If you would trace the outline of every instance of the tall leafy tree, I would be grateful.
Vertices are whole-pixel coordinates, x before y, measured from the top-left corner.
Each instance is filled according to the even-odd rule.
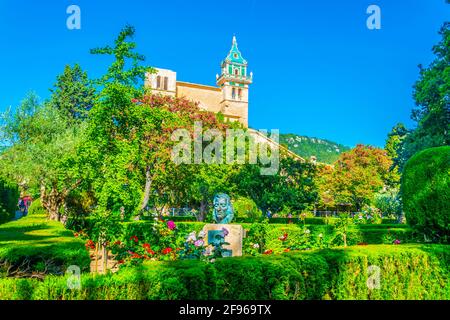
[[[332,187],[337,203],[351,203],[356,211],[360,211],[364,205],[370,204],[373,200],[375,194],[386,186],[391,177],[390,169],[392,165],[392,160],[387,155],[385,150],[369,146],[359,145],[348,152],[342,153],[334,165],[334,172],[332,178]]]
[[[107,73],[97,81],[101,85],[111,82],[119,83],[128,87],[134,87],[144,80],[146,72],[155,72],[152,68],[140,65],[140,63],[145,61],[145,56],[133,51],[136,47],[136,42],[131,41],[135,34],[135,28],[130,25],[126,25],[120,32],[114,43],[114,47],[107,46],[91,49],[91,54],[102,55],[109,55],[114,57],[114,61],[109,67]],[[127,69],[127,62],[131,63],[131,67]]]
[[[402,123],[398,123],[398,124],[394,126],[390,133],[388,135],[385,145],[385,149],[388,156],[392,159],[393,163],[390,169],[391,173],[389,183],[390,187],[398,187],[400,179],[400,173],[399,175],[400,166],[403,162],[404,150],[404,141],[408,134],[408,130],[406,128]]]
[[[315,179],[318,190],[318,197],[317,206],[321,209],[329,210],[336,208],[336,193],[334,181],[334,167],[330,165],[325,165],[321,164],[317,166],[317,174]]]
[[[109,55],[114,58],[105,75],[95,82],[103,88],[100,93],[98,102],[91,112],[90,133],[94,154],[99,157],[90,157],[91,161],[97,160],[97,165],[106,167],[104,169],[98,168],[97,172],[111,171],[113,169],[112,162],[105,162],[105,157],[111,157],[111,161],[115,159],[125,159],[129,155],[122,153],[129,147],[134,146],[134,152],[141,154],[143,143],[136,140],[138,137],[143,139],[144,120],[148,120],[146,130],[152,130],[150,123],[154,120],[153,124],[157,126],[163,122],[164,115],[154,113],[155,118],[143,113],[147,112],[151,109],[143,109],[132,102],[143,97],[144,91],[141,85],[147,72],[155,72],[152,68],[139,64],[145,60],[144,56],[134,51],[136,43],[132,41],[135,33],[134,27],[127,25],[120,32],[114,42],[114,46],[108,46],[92,49],[91,53],[97,55]],[[147,194],[144,198],[142,207],[145,207],[150,190],[151,182],[150,165],[145,170],[146,183],[145,188]],[[99,187],[106,188],[107,184],[100,183]],[[133,162],[137,165],[135,160],[128,158],[128,162]],[[102,193],[106,196],[109,192],[105,189]],[[105,176],[98,175],[100,182]],[[122,145],[128,143],[127,148]],[[116,169],[121,169],[120,164]],[[142,165],[142,157],[139,157]]]
[[[141,102],[144,107],[168,112],[173,118],[165,121],[163,129],[158,133],[153,132],[146,134],[143,141],[148,148],[142,153],[146,164],[146,179],[150,184],[151,188],[145,188],[143,205],[147,205],[152,193],[159,199],[165,198],[165,204],[177,206],[194,205],[200,205],[200,220],[204,219],[213,193],[220,191],[223,192],[227,191],[225,186],[228,174],[232,169],[233,165],[221,164],[175,164],[171,157],[171,153],[175,144],[171,137],[175,129],[186,129],[192,136],[195,122],[201,122],[203,130],[212,129],[219,130],[224,137],[227,126],[216,115],[210,112],[201,111],[196,103],[187,100],[157,95],[149,95],[144,97]],[[193,155],[193,143],[190,148]],[[155,203],[155,198],[150,202]],[[148,190],[153,189],[153,193]]]
[[[51,219],[57,220],[61,218],[61,209],[69,193],[81,183],[81,177],[74,164],[78,162],[76,151],[84,136],[84,125],[74,126],[70,125],[66,116],[57,109],[50,103],[40,103],[36,95],[30,94],[14,112],[10,111],[3,115],[3,136],[12,146],[0,155],[0,170],[6,176],[15,181],[23,188],[30,188],[32,192],[39,195],[43,206],[48,212]]]
[[[306,162],[301,162],[288,156],[282,156],[280,160],[280,169],[276,175],[261,175],[259,165],[245,165],[235,178],[235,182],[238,186],[240,194],[250,197],[263,212],[269,210],[273,213],[279,212],[285,208],[295,211],[300,211],[315,203],[317,198],[317,188],[314,179],[316,172],[316,168],[313,164]]]
[[[398,123],[393,127],[386,140],[384,149],[386,150],[387,154],[393,161],[393,166],[398,166],[398,162],[400,161],[399,157],[401,156],[403,146],[403,142],[408,133],[407,129],[403,123]]]
[[[94,103],[95,95],[95,89],[88,78],[87,73],[83,71],[79,65],[75,63],[74,67],[66,65],[62,74],[57,77],[57,81],[54,86],[54,88],[50,90],[52,92],[51,103],[65,115],[71,119],[78,120],[82,120],[86,118],[89,110],[91,109]]]
[[[145,78],[145,73],[152,69],[139,64],[146,59],[141,54],[134,52],[136,45],[132,40],[136,29],[127,25],[120,32],[114,42],[114,46],[107,46],[90,50],[92,54],[112,56],[114,60],[103,77],[95,81],[99,88],[99,94],[89,114],[86,143],[77,151],[81,156],[81,162],[88,164],[86,171],[86,185],[93,198],[93,227],[91,231],[91,236],[101,247],[106,255],[106,246],[112,235],[118,231],[121,213],[123,211],[129,216],[135,213],[141,200],[143,180],[142,169],[145,165],[142,155],[143,133],[152,131],[159,132],[160,125],[168,114],[154,112],[134,103],[135,99],[141,98],[144,92],[140,84]]]
[[[403,163],[414,154],[426,148],[441,146],[450,144],[450,138],[449,134],[450,124],[450,28],[450,22],[446,22],[442,27],[440,31],[442,38],[440,42],[432,48],[435,55],[435,60],[426,68],[420,66],[420,77],[414,87],[414,98],[416,102],[416,106],[412,112],[412,119],[417,122],[417,128],[411,132],[406,139],[404,148]]]

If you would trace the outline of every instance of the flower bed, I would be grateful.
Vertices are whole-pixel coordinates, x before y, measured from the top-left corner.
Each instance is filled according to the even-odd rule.
[[[330,225],[313,225],[285,224],[286,225],[272,224],[257,223],[253,224],[242,224],[246,232],[243,250],[244,254],[261,254],[268,250],[272,250],[272,253],[279,253],[292,250],[300,250],[338,246],[343,245],[342,238],[336,235],[334,226]],[[354,225],[349,228],[347,239],[348,245],[369,244],[393,244],[395,240],[399,240],[402,244],[407,243],[416,242],[416,236],[408,226],[404,225]],[[118,240],[126,243],[130,243],[130,238],[136,236],[140,242],[157,243],[152,227],[153,223],[141,221],[124,223],[124,231]],[[205,223],[185,222],[177,222],[176,227],[177,231],[173,241],[176,245],[173,249],[182,246],[188,234],[193,231],[198,232],[204,227]],[[285,240],[281,242],[280,238],[285,234],[287,235]]]

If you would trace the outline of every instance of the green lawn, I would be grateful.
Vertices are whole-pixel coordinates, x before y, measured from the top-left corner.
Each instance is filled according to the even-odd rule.
[[[0,225],[0,262],[7,262],[16,266],[22,264],[25,260],[38,269],[43,267],[42,264],[51,260],[53,266],[61,270],[70,265],[77,265],[84,270],[88,270],[89,266],[89,256],[83,241],[75,238],[71,231],[66,230],[61,223],[53,221],[48,221],[44,215],[30,215],[19,220]]]

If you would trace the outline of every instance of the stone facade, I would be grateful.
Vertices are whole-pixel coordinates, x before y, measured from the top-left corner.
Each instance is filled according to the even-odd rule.
[[[159,94],[168,95],[176,97],[184,97],[195,102],[199,103],[199,107],[203,110],[224,114],[225,119],[232,121],[238,121],[248,128],[248,118],[249,86],[252,82],[253,77],[252,73],[248,74],[248,63],[243,58],[238,48],[236,38],[233,37],[232,47],[228,55],[221,65],[221,75],[216,75],[216,80],[217,86],[210,86],[178,81],[176,72],[166,69],[156,68],[157,73],[151,74],[147,74],[146,81],[146,86],[151,88],[154,94]]]
[[[245,236],[245,231],[241,225],[233,224],[206,224],[203,230],[206,235],[206,243],[211,246],[214,240],[210,238],[214,231],[220,232],[224,228],[228,230],[229,234],[225,238],[225,242],[229,243],[229,245],[224,245],[223,248],[230,251],[230,256],[235,257],[242,256],[243,239]]]

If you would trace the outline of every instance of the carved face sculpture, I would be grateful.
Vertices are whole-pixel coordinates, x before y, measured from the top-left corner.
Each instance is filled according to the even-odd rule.
[[[233,211],[231,204],[230,198],[228,195],[224,194],[217,194],[214,198],[214,211],[213,216],[216,223],[222,224],[226,224],[231,222],[234,216]]]

